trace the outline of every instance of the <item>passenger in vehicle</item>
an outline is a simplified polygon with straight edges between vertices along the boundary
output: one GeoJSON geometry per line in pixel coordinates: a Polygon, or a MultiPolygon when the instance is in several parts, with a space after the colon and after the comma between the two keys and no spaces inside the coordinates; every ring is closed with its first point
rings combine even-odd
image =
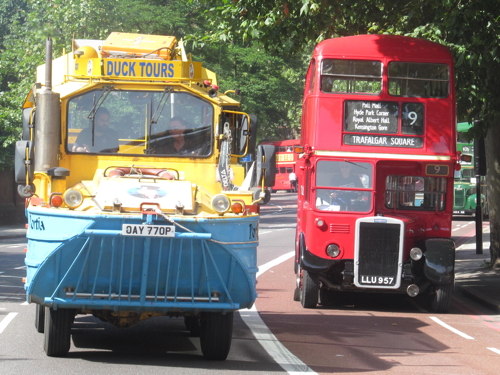
{"type": "Polygon", "coordinates": [[[207,153],[201,151],[203,150],[205,145],[203,143],[197,142],[195,137],[189,137],[187,133],[188,124],[181,116],[175,116],[170,119],[168,128],[152,145],[152,154],[181,155],[188,156],[203,155],[207,153]]]}
{"type": "Polygon", "coordinates": [[[118,152],[119,148],[118,133],[113,129],[109,127],[110,119],[109,111],[106,108],[100,107],[95,116],[94,137],[92,142],[92,129],[91,127],[83,129],[80,133],[75,143],[72,148],[72,152],[103,153],[114,153],[118,152]]]}

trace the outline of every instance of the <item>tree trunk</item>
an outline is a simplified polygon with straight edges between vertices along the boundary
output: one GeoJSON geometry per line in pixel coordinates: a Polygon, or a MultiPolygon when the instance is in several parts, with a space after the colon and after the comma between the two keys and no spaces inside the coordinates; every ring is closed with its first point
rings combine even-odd
{"type": "Polygon", "coordinates": [[[490,224],[490,244],[491,266],[495,268],[500,268],[500,183],[500,149],[499,145],[500,135],[500,124],[492,124],[489,129],[486,137],[485,138],[485,145],[487,165],[487,175],[488,197],[490,224]]]}

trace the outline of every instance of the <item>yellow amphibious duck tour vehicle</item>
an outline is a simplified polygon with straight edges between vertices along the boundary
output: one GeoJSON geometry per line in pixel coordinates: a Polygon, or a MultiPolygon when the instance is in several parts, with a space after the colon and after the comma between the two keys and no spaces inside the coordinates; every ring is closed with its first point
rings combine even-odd
{"type": "Polygon", "coordinates": [[[265,200],[264,188],[258,189],[252,186],[272,186],[274,173],[274,147],[258,147],[254,164],[246,175],[238,159],[254,152],[257,124],[255,116],[241,112],[240,103],[233,98],[238,91],[218,92],[216,75],[190,58],[175,37],[113,33],[105,40],[74,40],[74,50],[52,61],[51,39],[47,40],[47,62],[38,68],[36,81],[23,106],[23,135],[16,145],[16,178],[19,193],[27,200],[28,238],[26,290],[28,302],[36,305],[36,329],[45,334],[44,347],[48,356],[65,356],[71,347],[71,324],[78,314],[89,314],[119,327],[128,327],[144,319],[156,316],[183,317],[188,330],[200,337],[203,355],[209,359],[224,360],[230,350],[234,310],[252,307],[256,297],[256,248],[258,244],[259,204],[265,200]]]}

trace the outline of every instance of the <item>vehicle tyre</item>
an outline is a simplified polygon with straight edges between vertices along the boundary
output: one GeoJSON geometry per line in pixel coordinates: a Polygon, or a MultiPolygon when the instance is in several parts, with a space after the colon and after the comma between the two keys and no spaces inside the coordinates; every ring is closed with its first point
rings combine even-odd
{"type": "Polygon", "coordinates": [[[199,318],[196,316],[185,316],[184,318],[184,322],[187,329],[188,329],[192,336],[199,337],[200,335],[200,325],[199,318]]]}
{"type": "Polygon", "coordinates": [[[309,275],[309,274],[306,270],[302,270],[302,275],[300,295],[300,302],[304,308],[315,308],[318,302],[318,298],[319,288],[309,275]]]}
{"type": "Polygon", "coordinates": [[[71,343],[71,328],[75,315],[75,311],[72,309],[59,309],[55,310],[45,306],[45,319],[44,342],[44,349],[47,356],[54,357],[66,356],[69,351],[71,343]]]}
{"type": "Polygon", "coordinates": [[[296,301],[300,301],[300,288],[298,287],[296,287],[294,291],[293,300],[296,301]]]}
{"type": "Polygon", "coordinates": [[[269,189],[265,189],[265,196],[262,202],[262,205],[265,205],[269,203],[271,199],[271,191],[269,189]]]}
{"type": "Polygon", "coordinates": [[[432,295],[431,306],[431,311],[438,313],[447,313],[449,309],[453,295],[454,289],[454,277],[451,282],[447,284],[439,284],[435,286],[435,294],[432,295]]]}
{"type": "Polygon", "coordinates": [[[206,312],[201,314],[200,321],[200,340],[201,348],[204,358],[211,360],[218,360],[222,361],[226,359],[231,346],[233,325],[233,312],[229,312],[225,314],[218,312],[206,312]]]}
{"type": "Polygon", "coordinates": [[[45,307],[39,304],[34,304],[36,305],[35,320],[35,327],[38,333],[44,333],[45,313],[45,307]]]}

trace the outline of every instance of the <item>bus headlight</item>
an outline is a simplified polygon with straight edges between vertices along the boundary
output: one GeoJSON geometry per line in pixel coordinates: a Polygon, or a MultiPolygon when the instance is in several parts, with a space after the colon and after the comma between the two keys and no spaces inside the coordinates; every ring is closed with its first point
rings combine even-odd
{"type": "Polygon", "coordinates": [[[334,244],[331,244],[327,246],[326,251],[327,255],[333,258],[338,257],[340,253],[340,249],[338,245],[334,244]]]}
{"type": "Polygon", "coordinates": [[[415,247],[410,250],[410,257],[415,261],[417,261],[421,259],[423,255],[422,249],[415,247]]]}
{"type": "Polygon", "coordinates": [[[69,208],[74,209],[80,206],[83,202],[83,195],[80,190],[76,189],[69,189],[64,193],[63,198],[64,203],[69,207],[69,208]]]}
{"type": "Polygon", "coordinates": [[[230,201],[226,195],[222,194],[218,194],[213,197],[213,198],[211,203],[214,210],[215,211],[220,214],[224,213],[229,209],[230,205],[230,201]]]}

